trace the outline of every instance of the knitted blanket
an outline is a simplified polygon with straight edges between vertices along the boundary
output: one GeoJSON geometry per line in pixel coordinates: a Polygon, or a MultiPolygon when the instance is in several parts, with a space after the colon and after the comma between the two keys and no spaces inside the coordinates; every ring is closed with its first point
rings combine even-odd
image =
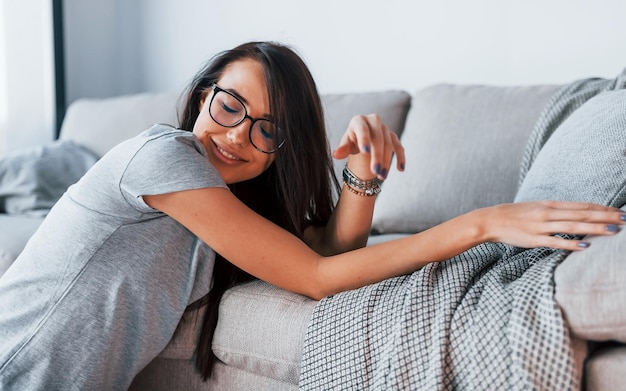
{"type": "MultiPolygon", "coordinates": [[[[521,390],[571,390],[580,388],[567,326],[554,297],[553,273],[557,265],[567,256],[567,252],[545,248],[523,249],[496,243],[486,243],[473,248],[447,261],[429,264],[415,273],[326,298],[316,306],[305,339],[300,382],[302,390],[469,390],[492,389],[521,390]]],[[[531,133],[521,170],[521,182],[544,143],[561,123],[588,99],[605,90],[625,88],[626,72],[615,79],[584,79],[567,85],[551,98],[531,133]]]]}

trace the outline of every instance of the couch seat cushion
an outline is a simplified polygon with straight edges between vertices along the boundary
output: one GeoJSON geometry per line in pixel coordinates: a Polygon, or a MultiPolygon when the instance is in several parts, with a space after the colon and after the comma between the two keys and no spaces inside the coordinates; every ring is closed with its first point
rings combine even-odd
{"type": "Polygon", "coordinates": [[[230,289],[223,296],[219,312],[219,319],[213,342],[213,349],[217,357],[226,364],[262,376],[293,384],[298,384],[304,337],[313,310],[317,302],[308,298],[276,287],[262,281],[253,281],[230,289]]]}

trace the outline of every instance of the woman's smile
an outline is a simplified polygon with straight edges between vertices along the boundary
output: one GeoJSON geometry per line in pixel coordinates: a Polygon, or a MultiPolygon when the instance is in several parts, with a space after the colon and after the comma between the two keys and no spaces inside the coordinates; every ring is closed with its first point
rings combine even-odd
{"type": "Polygon", "coordinates": [[[211,140],[214,147],[214,151],[217,158],[221,161],[227,164],[236,164],[241,162],[244,163],[248,161],[232,152],[224,147],[223,147],[218,144],[213,140],[211,140]]]}

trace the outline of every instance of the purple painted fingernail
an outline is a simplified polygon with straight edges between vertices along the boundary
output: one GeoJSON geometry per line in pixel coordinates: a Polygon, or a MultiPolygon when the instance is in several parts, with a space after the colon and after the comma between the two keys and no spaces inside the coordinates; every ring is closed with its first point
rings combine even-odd
{"type": "Polygon", "coordinates": [[[611,224],[609,224],[605,227],[608,232],[616,232],[620,231],[620,227],[617,225],[611,224]]]}
{"type": "Polygon", "coordinates": [[[620,220],[622,221],[626,221],[626,213],[622,213],[620,216],[620,220]]]}
{"type": "Polygon", "coordinates": [[[380,163],[378,164],[376,164],[375,169],[376,174],[380,174],[381,173],[381,169],[382,167],[380,163]]]}
{"type": "Polygon", "coordinates": [[[385,180],[388,174],[388,170],[386,169],[382,169],[380,176],[381,175],[385,180]]]}
{"type": "MultiPolygon", "coordinates": [[[[405,169],[405,164],[403,163],[400,164],[400,169],[403,170],[405,169]]],[[[625,215],[622,217],[626,217],[626,213],[625,215]]],[[[626,221],[626,219],[623,220],[626,221]]]]}
{"type": "Polygon", "coordinates": [[[585,241],[582,241],[578,243],[578,247],[583,248],[588,248],[590,245],[590,243],[585,241]]]}
{"type": "Polygon", "coordinates": [[[364,145],[363,148],[366,153],[369,153],[370,151],[370,146],[368,145],[364,145]]]}

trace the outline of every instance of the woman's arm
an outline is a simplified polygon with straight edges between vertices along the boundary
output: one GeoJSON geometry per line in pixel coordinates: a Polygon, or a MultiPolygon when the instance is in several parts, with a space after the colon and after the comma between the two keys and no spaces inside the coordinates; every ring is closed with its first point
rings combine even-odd
{"type": "Polygon", "coordinates": [[[144,200],[152,207],[162,211],[181,223],[216,251],[238,267],[259,278],[288,290],[317,299],[342,291],[356,288],[392,277],[412,272],[431,262],[450,258],[482,242],[499,241],[523,247],[547,246],[572,250],[581,249],[578,245],[579,241],[570,241],[550,236],[552,232],[607,235],[614,233],[606,229],[607,224],[623,224],[620,212],[613,208],[589,204],[546,202],[542,203],[510,204],[477,210],[461,216],[421,233],[405,238],[328,257],[321,256],[296,237],[253,212],[226,189],[212,188],[185,191],[153,196],[144,196],[144,200]]]}
{"type": "MultiPolygon", "coordinates": [[[[402,171],[405,164],[404,150],[397,136],[387,128],[378,115],[372,114],[365,116],[361,115],[353,117],[333,156],[338,159],[348,158],[348,167],[360,179],[367,180],[377,177],[384,180],[389,172],[392,158],[395,153],[398,170],[402,171]]],[[[304,241],[318,253],[326,255],[333,255],[365,246],[370,232],[374,207],[375,196],[367,197],[358,195],[350,191],[344,186],[335,209],[328,223],[322,227],[309,227],[304,234],[304,241]]]]}

